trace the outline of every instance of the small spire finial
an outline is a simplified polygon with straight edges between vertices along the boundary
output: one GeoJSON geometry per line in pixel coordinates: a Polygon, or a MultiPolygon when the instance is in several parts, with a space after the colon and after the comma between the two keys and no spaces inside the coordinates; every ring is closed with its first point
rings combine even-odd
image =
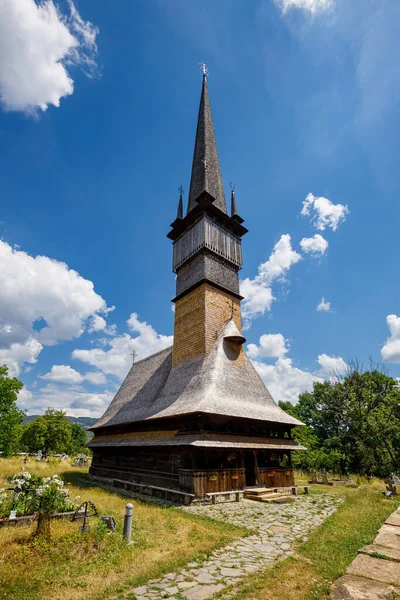
{"type": "Polygon", "coordinates": [[[204,61],[200,63],[200,67],[203,73],[203,77],[205,81],[206,80],[208,75],[209,75],[209,71],[204,61]]]}
{"type": "Polygon", "coordinates": [[[237,212],[237,208],[235,194],[235,186],[233,182],[233,181],[230,182],[231,194],[231,215],[232,217],[238,214],[237,212]]]}
{"type": "Polygon", "coordinates": [[[182,219],[183,217],[183,195],[184,191],[182,185],[178,188],[178,190],[180,194],[179,198],[177,215],[177,219],[182,219]]]}

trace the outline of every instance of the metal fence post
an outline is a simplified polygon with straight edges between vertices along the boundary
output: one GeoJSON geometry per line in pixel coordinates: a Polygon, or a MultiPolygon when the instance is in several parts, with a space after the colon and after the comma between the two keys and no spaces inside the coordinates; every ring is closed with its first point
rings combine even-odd
{"type": "Polygon", "coordinates": [[[124,538],[127,544],[131,543],[132,524],[133,514],[133,504],[129,503],[125,506],[126,510],[124,520],[124,525],[123,534],[124,538]]]}

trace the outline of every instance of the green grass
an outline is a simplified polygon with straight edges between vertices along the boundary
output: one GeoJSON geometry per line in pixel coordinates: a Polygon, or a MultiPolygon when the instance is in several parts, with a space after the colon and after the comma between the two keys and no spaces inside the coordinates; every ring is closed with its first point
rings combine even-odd
{"type": "MultiPolygon", "coordinates": [[[[63,521],[52,522],[52,538],[50,544],[33,536],[37,526],[0,528],[0,600],[102,600],[116,595],[172,571],[181,570],[188,561],[204,561],[216,548],[229,544],[232,540],[250,533],[247,529],[188,514],[176,508],[164,508],[133,499],[134,509],[133,546],[126,546],[122,538],[122,528],[125,505],[128,500],[125,496],[99,488],[84,479],[86,469],[73,468],[64,462],[56,465],[41,464],[31,460],[26,466],[28,471],[46,476],[56,473],[63,477],[68,484],[72,499],[79,503],[89,499],[94,502],[100,515],[113,515],[117,522],[117,534],[108,534],[98,524],[100,519],[90,518],[90,532],[84,536],[79,533],[80,524],[63,521]]],[[[4,486],[7,477],[21,471],[21,461],[17,459],[0,459],[0,487],[4,486]]]]}
{"type": "Polygon", "coordinates": [[[357,489],[341,487],[313,486],[312,493],[319,494],[324,493],[336,495],[342,498],[343,502],[335,513],[321,526],[310,534],[308,541],[297,547],[295,555],[282,561],[264,573],[248,577],[231,600],[266,600],[270,598],[272,589],[274,600],[328,600],[330,585],[345,573],[347,567],[355,557],[359,549],[373,541],[381,525],[400,503],[394,499],[388,500],[383,498],[379,485],[373,485],[363,485],[357,489]]]}

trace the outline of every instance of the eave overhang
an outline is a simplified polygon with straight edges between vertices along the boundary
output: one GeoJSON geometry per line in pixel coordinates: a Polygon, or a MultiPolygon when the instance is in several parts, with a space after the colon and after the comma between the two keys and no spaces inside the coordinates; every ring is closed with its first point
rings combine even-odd
{"type": "Polygon", "coordinates": [[[133,432],[122,434],[97,435],[89,442],[88,446],[92,448],[105,447],[113,447],[172,446],[184,446],[210,448],[221,448],[279,450],[286,451],[305,450],[307,449],[293,440],[288,439],[266,438],[247,436],[230,435],[226,434],[202,433],[181,434],[177,429],[169,431],[133,432]]]}

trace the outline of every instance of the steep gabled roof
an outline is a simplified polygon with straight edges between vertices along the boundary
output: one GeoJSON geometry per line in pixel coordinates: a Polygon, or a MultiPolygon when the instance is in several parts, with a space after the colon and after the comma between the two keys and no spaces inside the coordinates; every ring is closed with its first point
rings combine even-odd
{"type": "Polygon", "coordinates": [[[172,367],[172,348],[167,349],[133,365],[123,384],[104,415],[95,425],[93,429],[161,418],[197,413],[220,415],[294,425],[301,425],[300,421],[287,414],[277,406],[268,390],[242,347],[244,339],[230,318],[226,323],[215,343],[213,350],[207,358],[200,356],[172,367]]]}

